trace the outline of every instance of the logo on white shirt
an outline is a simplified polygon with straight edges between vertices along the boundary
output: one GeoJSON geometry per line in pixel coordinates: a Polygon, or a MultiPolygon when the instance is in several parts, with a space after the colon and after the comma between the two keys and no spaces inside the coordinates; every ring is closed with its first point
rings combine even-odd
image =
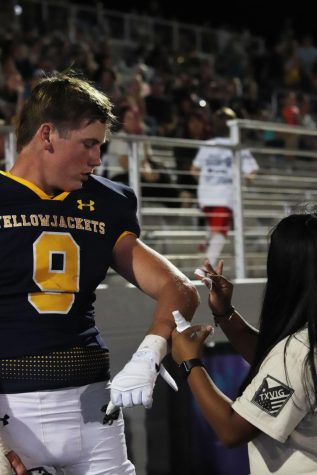
{"type": "Polygon", "coordinates": [[[255,393],[251,401],[253,403],[259,407],[270,415],[276,417],[281,411],[294,392],[294,390],[278,380],[268,375],[264,379],[258,390],[255,393]]]}

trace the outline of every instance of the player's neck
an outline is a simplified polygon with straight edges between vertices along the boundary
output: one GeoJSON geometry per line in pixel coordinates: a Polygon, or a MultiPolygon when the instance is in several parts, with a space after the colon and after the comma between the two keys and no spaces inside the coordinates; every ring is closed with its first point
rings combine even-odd
{"type": "Polygon", "coordinates": [[[13,166],[9,171],[11,175],[25,180],[37,187],[49,196],[54,195],[55,190],[52,190],[50,187],[46,186],[46,181],[38,162],[33,159],[35,158],[21,152],[13,166]]]}

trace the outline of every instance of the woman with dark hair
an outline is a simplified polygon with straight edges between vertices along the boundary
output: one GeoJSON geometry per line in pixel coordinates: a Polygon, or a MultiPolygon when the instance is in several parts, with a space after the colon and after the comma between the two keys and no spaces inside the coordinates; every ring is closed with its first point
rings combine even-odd
{"type": "Polygon", "coordinates": [[[208,302],[215,319],[215,324],[220,326],[234,347],[251,365],[235,401],[231,401],[215,385],[208,375],[200,358],[204,340],[212,330],[211,326],[194,326],[181,333],[173,331],[172,357],[186,373],[189,386],[205,418],[225,445],[235,447],[248,442],[251,475],[262,475],[272,473],[280,475],[317,473],[317,373],[316,369],[317,359],[317,214],[293,214],[281,220],[274,229],[271,235],[267,263],[267,281],[260,318],[259,330],[252,327],[241,317],[231,304],[233,285],[222,275],[223,261],[214,269],[207,260],[204,268],[197,271],[197,275],[209,289],[208,302]]]}

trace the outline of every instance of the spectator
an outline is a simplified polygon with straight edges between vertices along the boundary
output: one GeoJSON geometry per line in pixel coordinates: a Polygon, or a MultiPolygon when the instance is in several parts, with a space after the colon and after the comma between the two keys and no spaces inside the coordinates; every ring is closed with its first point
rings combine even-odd
{"type": "Polygon", "coordinates": [[[158,76],[154,76],[151,81],[150,86],[150,93],[145,97],[145,101],[147,113],[150,118],[156,125],[154,134],[161,136],[172,136],[176,126],[172,102],[165,92],[165,85],[163,80],[164,79],[158,76]]]}
{"type": "MultiPolygon", "coordinates": [[[[209,232],[207,240],[203,245],[202,249],[213,266],[216,262],[223,248],[231,224],[233,204],[233,172],[232,167],[234,156],[230,147],[229,128],[227,125],[227,121],[236,117],[235,112],[229,108],[225,107],[218,110],[215,115],[215,123],[214,123],[216,138],[207,141],[206,143],[212,146],[204,146],[200,148],[193,162],[192,168],[192,172],[198,179],[198,203],[205,215],[209,232]]],[[[245,149],[240,151],[242,164],[242,171],[247,183],[252,181],[259,167],[256,162],[250,151],[245,149]]]]}
{"type": "MultiPolygon", "coordinates": [[[[128,164],[130,152],[130,144],[122,138],[131,135],[146,135],[147,131],[146,126],[142,119],[138,109],[129,105],[124,105],[119,111],[117,123],[118,128],[117,131],[112,134],[106,152],[103,156],[103,175],[111,179],[119,175],[121,183],[123,181],[128,183],[128,164]],[[123,180],[122,172],[127,177],[123,180]]],[[[138,155],[141,161],[144,159],[149,150],[142,141],[137,144],[138,150],[138,155]]]]}
{"type": "MultiPolygon", "coordinates": [[[[296,92],[292,91],[287,92],[282,101],[281,110],[281,116],[284,123],[290,126],[301,126],[301,120],[300,113],[297,96],[296,92]]],[[[285,134],[284,142],[285,140],[285,148],[294,151],[299,149],[299,135],[289,132],[285,134]]],[[[286,155],[286,158],[291,166],[292,166],[296,157],[295,153],[294,154],[286,155]]]]}
{"type": "MultiPolygon", "coordinates": [[[[301,94],[298,101],[299,107],[299,115],[300,125],[305,128],[312,130],[316,130],[316,121],[311,111],[311,102],[309,94],[301,94]]],[[[301,150],[316,150],[317,141],[315,136],[305,135],[300,136],[299,146],[301,150]]]]}
{"type": "MultiPolygon", "coordinates": [[[[187,147],[175,146],[173,149],[177,173],[177,178],[176,182],[178,186],[178,195],[181,207],[189,207],[193,206],[197,198],[196,187],[197,189],[197,182],[191,172],[193,160],[197,153],[197,147],[187,147]]],[[[210,137],[211,133],[210,126],[210,121],[207,120],[206,115],[201,108],[196,108],[187,115],[184,125],[178,133],[180,138],[196,140],[205,140],[210,137]]]]}

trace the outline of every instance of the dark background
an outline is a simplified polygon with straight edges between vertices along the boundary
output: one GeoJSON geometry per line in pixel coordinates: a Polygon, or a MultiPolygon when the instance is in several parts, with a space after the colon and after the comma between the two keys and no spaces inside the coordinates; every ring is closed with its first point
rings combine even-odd
{"type": "MultiPolygon", "coordinates": [[[[229,2],[221,0],[217,2],[211,2],[207,0],[186,0],[182,2],[167,0],[139,0],[135,1],[123,0],[92,0],[95,4],[102,3],[105,9],[141,14],[148,14],[168,20],[174,20],[213,28],[228,27],[237,31],[247,29],[254,35],[264,36],[269,44],[275,43],[280,38],[280,33],[286,29],[292,28],[299,39],[304,33],[310,33],[317,39],[317,21],[313,12],[309,10],[308,5],[289,5],[288,3],[278,2],[271,4],[267,2],[255,1],[251,3],[243,2],[229,2]]],[[[87,3],[87,0],[74,0],[74,3],[87,3]]]]}

